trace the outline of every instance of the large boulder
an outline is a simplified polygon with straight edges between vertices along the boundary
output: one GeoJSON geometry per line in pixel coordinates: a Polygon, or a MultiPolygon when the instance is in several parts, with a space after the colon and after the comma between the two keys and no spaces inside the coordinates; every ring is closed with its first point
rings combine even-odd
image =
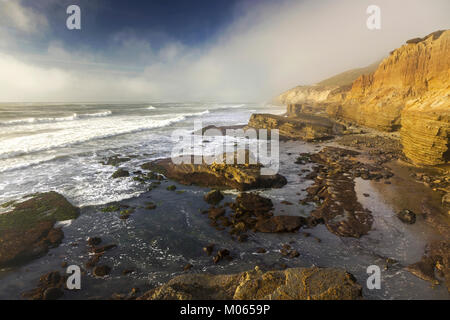
{"type": "Polygon", "coordinates": [[[273,271],[263,272],[257,266],[254,270],[230,275],[186,274],[174,278],[167,283],[144,294],[139,300],[261,300],[265,299],[276,300],[353,300],[362,298],[362,289],[351,274],[339,269],[329,268],[293,268],[280,271],[273,271]]]}
{"type": "Polygon", "coordinates": [[[44,254],[51,248],[58,246],[61,242],[63,237],[62,229],[53,227],[57,221],[63,221],[77,218],[79,214],[79,209],[70,204],[63,196],[55,192],[48,192],[34,194],[26,200],[21,202],[17,201],[11,204],[10,211],[0,214],[0,267],[16,266],[38,257],[44,254]]]}
{"type": "MultiPolygon", "coordinates": [[[[199,164],[195,164],[193,156],[191,156],[191,160],[186,163],[173,162],[171,158],[162,159],[143,164],[141,168],[161,174],[182,184],[191,185],[196,185],[214,188],[233,189],[237,189],[241,191],[260,188],[282,188],[287,182],[286,178],[279,174],[265,175],[261,174],[262,165],[258,164],[249,164],[249,160],[244,164],[238,164],[234,160],[234,164],[230,164],[219,162],[214,162],[208,165],[204,160],[199,164]]],[[[226,153],[222,159],[226,159],[226,153]]]]}

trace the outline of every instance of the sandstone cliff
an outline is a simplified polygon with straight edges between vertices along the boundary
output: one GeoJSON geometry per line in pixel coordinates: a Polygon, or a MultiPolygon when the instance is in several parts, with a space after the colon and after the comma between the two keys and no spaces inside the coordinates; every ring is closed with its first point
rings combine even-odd
{"type": "Polygon", "coordinates": [[[450,159],[450,85],[447,89],[440,90],[436,90],[408,103],[403,110],[401,114],[401,140],[403,147],[403,152],[413,163],[421,165],[438,165],[448,163],[450,159]]]}
{"type": "Polygon", "coordinates": [[[306,106],[313,106],[317,108],[323,108],[330,103],[342,101],[345,97],[345,93],[349,91],[354,80],[355,80],[362,75],[371,73],[376,70],[379,62],[375,63],[363,68],[352,69],[326,79],[316,84],[308,86],[298,86],[287,91],[278,96],[276,100],[280,103],[293,106],[297,105],[306,106]]]}
{"type": "Polygon", "coordinates": [[[434,32],[422,38],[415,38],[407,41],[405,45],[395,50],[381,62],[374,72],[367,74],[362,74],[348,87],[342,79],[352,79],[342,74],[323,81],[314,86],[294,88],[280,95],[279,100],[287,105],[287,116],[295,118],[302,117],[304,113],[323,113],[324,107],[328,115],[336,119],[367,126],[384,131],[394,131],[401,130],[401,140],[405,155],[414,163],[420,165],[436,165],[445,164],[450,161],[450,53],[450,30],[434,32]]]}
{"type": "Polygon", "coordinates": [[[390,56],[383,60],[375,72],[368,75],[363,75],[353,82],[351,90],[347,94],[342,104],[328,107],[328,113],[335,117],[387,131],[399,130],[402,124],[401,117],[402,110],[413,101],[419,99],[423,110],[428,109],[424,106],[435,103],[434,99],[443,94],[444,101],[439,102],[442,109],[449,108],[448,97],[444,91],[448,90],[450,74],[450,30],[435,32],[423,38],[417,38],[409,41],[401,47],[391,52],[390,56]],[[430,101],[426,101],[426,97],[431,97],[430,101]],[[438,94],[439,90],[444,90],[438,94]]]}

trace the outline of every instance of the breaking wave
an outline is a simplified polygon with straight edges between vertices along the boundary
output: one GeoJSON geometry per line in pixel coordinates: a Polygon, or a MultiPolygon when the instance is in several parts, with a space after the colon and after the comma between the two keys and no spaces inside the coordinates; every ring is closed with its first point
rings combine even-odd
{"type": "Polygon", "coordinates": [[[91,118],[105,117],[110,115],[113,113],[109,110],[105,111],[87,114],[79,114],[75,113],[70,116],[65,117],[31,118],[19,119],[0,122],[0,125],[6,126],[17,125],[29,124],[44,123],[58,122],[71,121],[82,119],[91,118]]]}

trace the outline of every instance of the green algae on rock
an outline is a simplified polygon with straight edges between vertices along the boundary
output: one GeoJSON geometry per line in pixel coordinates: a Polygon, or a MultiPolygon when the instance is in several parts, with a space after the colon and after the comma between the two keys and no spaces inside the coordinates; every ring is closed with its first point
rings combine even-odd
{"type": "Polygon", "coordinates": [[[45,254],[49,249],[59,245],[64,235],[60,228],[54,228],[54,224],[58,221],[68,220],[77,218],[79,214],[79,209],[72,205],[61,195],[53,191],[44,193],[37,193],[33,195],[28,199],[22,202],[18,201],[12,204],[12,210],[0,215],[0,267],[7,267],[19,265],[45,254]]]}

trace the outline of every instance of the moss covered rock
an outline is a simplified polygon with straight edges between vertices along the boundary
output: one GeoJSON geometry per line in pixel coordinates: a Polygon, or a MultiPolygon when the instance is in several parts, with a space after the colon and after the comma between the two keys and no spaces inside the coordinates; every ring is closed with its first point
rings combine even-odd
{"type": "Polygon", "coordinates": [[[51,248],[58,246],[61,242],[64,234],[60,228],[54,228],[55,222],[73,219],[77,218],[79,214],[79,209],[72,205],[61,195],[55,192],[48,192],[46,193],[38,193],[33,195],[23,202],[15,201],[11,206],[11,210],[0,215],[0,267],[14,266],[22,264],[40,256],[44,254],[51,248]]]}

